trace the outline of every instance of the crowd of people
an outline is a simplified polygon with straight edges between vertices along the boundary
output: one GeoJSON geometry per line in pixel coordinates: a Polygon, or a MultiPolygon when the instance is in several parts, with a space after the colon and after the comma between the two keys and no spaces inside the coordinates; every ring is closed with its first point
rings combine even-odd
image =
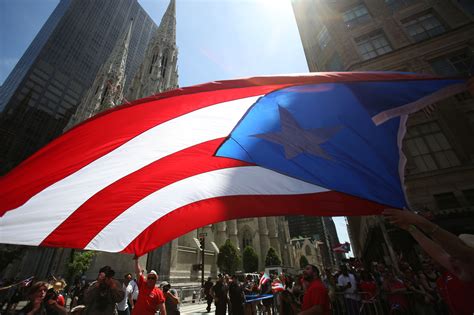
{"type": "Polygon", "coordinates": [[[421,267],[416,270],[402,260],[396,268],[380,262],[371,262],[367,268],[358,260],[356,264],[348,263],[343,264],[336,270],[325,269],[321,272],[315,265],[307,265],[299,276],[280,274],[267,275],[262,273],[258,282],[249,274],[244,281],[239,281],[239,277],[219,274],[217,281],[213,283],[210,277],[204,284],[204,293],[207,304],[207,311],[211,311],[211,304],[215,304],[217,314],[290,314],[395,314],[415,314],[426,315],[471,314],[474,309],[470,300],[474,292],[467,287],[454,282],[454,288],[447,286],[447,281],[457,281],[452,276],[446,277],[447,273],[430,261],[424,261],[421,267]]]}
{"type": "Polygon", "coordinates": [[[165,315],[178,315],[180,301],[176,290],[172,289],[170,284],[164,280],[158,287],[158,274],[153,270],[145,275],[136,258],[135,263],[136,280],[131,273],[126,274],[121,282],[116,279],[114,270],[108,265],[101,268],[95,281],[88,283],[79,279],[70,287],[65,287],[65,280],[53,282],[39,281],[19,282],[5,288],[0,309],[0,314],[43,315],[60,315],[65,314],[88,315],[128,315],[132,314],[141,315],[153,315],[158,312],[165,315]],[[18,303],[24,299],[28,301],[26,305],[17,310],[18,303]],[[68,296],[69,305],[66,305],[65,295],[68,296]]]}
{"type": "MultiPolygon", "coordinates": [[[[459,238],[419,215],[406,211],[387,209],[384,214],[391,223],[407,230],[425,252],[427,256],[417,268],[400,259],[396,265],[358,260],[341,264],[337,270],[326,269],[322,270],[311,264],[307,265],[299,275],[277,274],[247,274],[243,279],[237,275],[219,274],[215,283],[210,278],[201,286],[207,303],[207,313],[215,304],[215,313],[219,315],[262,314],[302,315],[313,314],[369,314],[474,315],[474,305],[470,299],[474,296],[474,247],[471,238],[459,238]]],[[[135,280],[131,273],[126,274],[121,282],[115,279],[115,272],[109,265],[101,268],[95,281],[88,283],[78,281],[65,290],[65,281],[55,278],[48,282],[27,280],[6,286],[2,284],[0,292],[1,312],[8,314],[79,314],[90,315],[121,314],[125,315],[180,314],[180,300],[176,291],[165,281],[158,287],[158,274],[152,270],[146,274],[135,259],[135,280]],[[26,306],[16,309],[23,296],[29,300],[26,306]],[[65,293],[70,298],[70,304],[66,305],[65,293]]]]}

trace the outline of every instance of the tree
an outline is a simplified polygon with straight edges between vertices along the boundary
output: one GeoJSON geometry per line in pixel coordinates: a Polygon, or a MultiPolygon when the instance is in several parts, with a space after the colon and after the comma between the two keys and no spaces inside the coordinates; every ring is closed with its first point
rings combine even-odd
{"type": "Polygon", "coordinates": [[[243,270],[248,273],[255,272],[258,270],[258,256],[255,251],[251,246],[246,246],[244,249],[242,256],[243,266],[243,270]]]}
{"type": "Polygon", "coordinates": [[[300,268],[305,268],[309,263],[307,258],[305,257],[307,256],[302,255],[300,258],[299,262],[300,268]]]}
{"type": "Polygon", "coordinates": [[[217,264],[221,272],[232,274],[238,269],[241,263],[241,259],[237,249],[230,241],[231,240],[226,240],[225,244],[219,248],[219,253],[217,259],[217,264]]]}
{"type": "Polygon", "coordinates": [[[80,252],[74,252],[73,258],[71,262],[68,264],[68,268],[69,278],[70,279],[78,275],[82,275],[85,271],[87,271],[91,264],[92,260],[96,253],[92,251],[84,251],[80,252]]]}
{"type": "Polygon", "coordinates": [[[267,253],[265,261],[265,266],[277,266],[281,265],[281,260],[277,254],[274,248],[270,247],[267,253]]]}

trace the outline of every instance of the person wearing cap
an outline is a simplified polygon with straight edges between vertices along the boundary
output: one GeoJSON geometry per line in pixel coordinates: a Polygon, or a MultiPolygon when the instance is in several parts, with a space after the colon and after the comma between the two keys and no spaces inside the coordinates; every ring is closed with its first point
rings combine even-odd
{"type": "Polygon", "coordinates": [[[165,297],[163,293],[156,285],[158,278],[158,274],[153,270],[149,272],[145,279],[144,273],[141,268],[138,261],[138,257],[135,257],[135,270],[138,281],[139,292],[137,301],[132,312],[133,315],[153,315],[159,310],[161,315],[166,315],[165,301],[165,297]]]}
{"type": "Polygon", "coordinates": [[[124,293],[119,282],[113,278],[115,274],[114,270],[109,266],[103,266],[100,270],[96,281],[91,284],[84,294],[84,303],[86,306],[85,315],[116,315],[116,303],[120,302],[124,297],[124,293]]]}
{"type": "Polygon", "coordinates": [[[171,289],[171,285],[167,281],[163,281],[160,285],[160,287],[162,290],[165,296],[165,306],[167,314],[168,315],[178,315],[180,314],[179,309],[179,304],[180,302],[178,297],[177,292],[175,289],[171,289]]]}

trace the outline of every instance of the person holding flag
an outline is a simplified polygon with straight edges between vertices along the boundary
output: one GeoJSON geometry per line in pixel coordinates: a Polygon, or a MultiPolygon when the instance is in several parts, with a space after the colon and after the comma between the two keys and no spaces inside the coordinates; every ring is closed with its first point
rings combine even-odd
{"type": "MultiPolygon", "coordinates": [[[[267,273],[263,273],[259,282],[260,294],[262,295],[271,295],[272,293],[272,282],[270,277],[267,273]]],[[[273,299],[271,296],[270,297],[262,299],[263,310],[263,314],[267,314],[271,315],[272,313],[273,299]]]]}

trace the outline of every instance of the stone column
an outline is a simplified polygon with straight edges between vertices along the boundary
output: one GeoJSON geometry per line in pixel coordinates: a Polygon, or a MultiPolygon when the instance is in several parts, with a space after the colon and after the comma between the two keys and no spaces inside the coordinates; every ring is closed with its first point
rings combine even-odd
{"type": "Polygon", "coordinates": [[[276,251],[279,257],[282,258],[281,251],[280,242],[277,223],[277,218],[275,217],[267,217],[267,224],[269,235],[270,242],[270,246],[274,248],[276,251]]]}
{"type": "Polygon", "coordinates": [[[267,224],[265,216],[264,217],[258,218],[258,225],[260,240],[260,250],[259,269],[263,271],[265,264],[265,260],[268,250],[270,246],[270,242],[268,234],[267,224]]]}
{"type": "Polygon", "coordinates": [[[227,233],[228,237],[233,245],[239,249],[240,249],[239,241],[238,237],[237,222],[236,220],[229,220],[231,221],[227,221],[227,233]]]}
{"type": "Polygon", "coordinates": [[[226,222],[220,222],[216,224],[214,224],[214,234],[215,242],[218,247],[220,247],[223,245],[227,238],[226,232],[227,226],[226,222]]]}

